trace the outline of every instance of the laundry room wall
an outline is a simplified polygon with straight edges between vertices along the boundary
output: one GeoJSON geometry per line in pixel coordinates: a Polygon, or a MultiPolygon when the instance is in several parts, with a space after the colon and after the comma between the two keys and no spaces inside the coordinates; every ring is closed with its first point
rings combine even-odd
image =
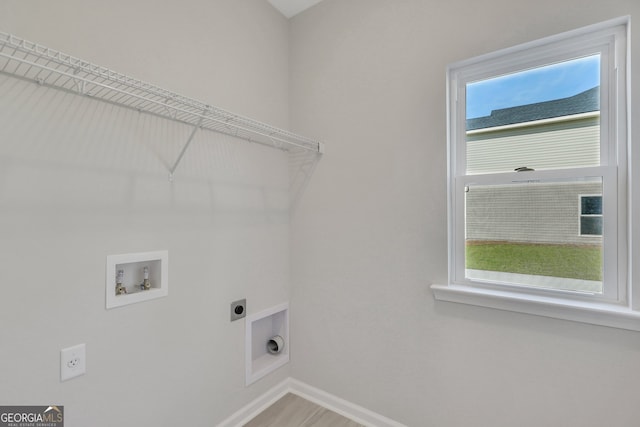
{"type": "MultiPolygon", "coordinates": [[[[250,314],[289,300],[289,161],[282,151],[200,129],[176,170],[173,182],[168,181],[169,170],[192,131],[188,126],[0,74],[0,361],[0,405],[63,405],[68,426],[140,426],[215,425],[289,375],[288,365],[245,389],[244,378],[244,321],[230,322],[230,302],[246,297],[250,314]],[[168,250],[169,296],[113,309],[105,310],[105,264],[108,255],[168,250]],[[87,374],[68,381],[60,382],[60,349],[85,342],[87,374]]],[[[279,127],[288,128],[288,21],[264,0],[234,0],[163,2],[152,1],[36,0],[0,2],[0,30],[215,106],[279,127]]]]}
{"type": "Polygon", "coordinates": [[[640,3],[634,0],[541,0],[433,1],[411,0],[326,0],[291,20],[291,125],[297,132],[316,135],[327,141],[327,149],[295,211],[292,222],[292,338],[302,351],[292,357],[292,377],[413,427],[442,426],[451,427],[634,426],[638,419],[640,336],[635,332],[433,300],[430,284],[447,282],[446,66],[451,63],[625,15],[632,15],[632,136],[638,138],[640,46],[640,3]]]}

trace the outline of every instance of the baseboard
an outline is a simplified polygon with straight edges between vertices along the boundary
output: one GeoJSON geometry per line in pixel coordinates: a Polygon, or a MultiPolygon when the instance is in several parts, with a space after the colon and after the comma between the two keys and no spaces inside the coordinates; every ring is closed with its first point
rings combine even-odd
{"type": "Polygon", "coordinates": [[[292,393],[346,417],[367,427],[407,427],[402,424],[348,401],[292,378],[288,378],[283,381],[220,423],[217,427],[241,427],[282,397],[288,393],[292,393]]]}
{"type": "Polygon", "coordinates": [[[289,381],[290,392],[346,417],[358,423],[368,427],[406,427],[406,426],[372,411],[319,389],[297,380],[290,378],[289,381]]]}
{"type": "Polygon", "coordinates": [[[289,378],[287,378],[239,410],[219,424],[215,427],[241,427],[281,398],[285,395],[290,392],[289,378]]]}

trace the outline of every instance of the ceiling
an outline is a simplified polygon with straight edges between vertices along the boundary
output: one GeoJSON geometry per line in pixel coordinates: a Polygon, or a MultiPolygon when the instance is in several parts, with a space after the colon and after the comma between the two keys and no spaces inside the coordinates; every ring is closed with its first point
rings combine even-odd
{"type": "Polygon", "coordinates": [[[268,0],[272,5],[282,13],[285,17],[290,18],[322,1],[323,0],[268,0]]]}

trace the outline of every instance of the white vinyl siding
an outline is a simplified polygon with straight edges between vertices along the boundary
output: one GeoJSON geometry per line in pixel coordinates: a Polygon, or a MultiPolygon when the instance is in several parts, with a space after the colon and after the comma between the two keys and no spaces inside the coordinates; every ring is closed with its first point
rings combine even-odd
{"type": "Polygon", "coordinates": [[[572,183],[530,183],[525,185],[471,186],[466,194],[466,240],[564,244],[601,244],[603,237],[595,235],[580,235],[580,211],[576,208],[580,203],[580,194],[597,194],[602,192],[602,182],[590,182],[572,183]]]}
{"type": "Polygon", "coordinates": [[[501,172],[509,172],[518,167],[528,167],[536,170],[555,169],[588,166],[596,166],[600,164],[600,123],[598,114],[587,117],[572,118],[568,116],[565,120],[540,124],[532,123],[528,125],[516,127],[493,128],[488,130],[467,132],[467,171],[468,175],[501,172]]]}

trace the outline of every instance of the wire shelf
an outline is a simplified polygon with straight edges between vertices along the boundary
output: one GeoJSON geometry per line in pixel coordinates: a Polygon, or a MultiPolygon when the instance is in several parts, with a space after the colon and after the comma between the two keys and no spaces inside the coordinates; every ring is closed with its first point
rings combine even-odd
{"type": "Polygon", "coordinates": [[[36,82],[41,85],[73,92],[104,101],[194,126],[194,131],[171,170],[172,175],[197,129],[201,128],[233,136],[249,141],[268,145],[287,151],[299,149],[320,153],[324,152],[323,143],[241,116],[141,81],[60,52],[0,31],[0,72],[36,82]]]}

